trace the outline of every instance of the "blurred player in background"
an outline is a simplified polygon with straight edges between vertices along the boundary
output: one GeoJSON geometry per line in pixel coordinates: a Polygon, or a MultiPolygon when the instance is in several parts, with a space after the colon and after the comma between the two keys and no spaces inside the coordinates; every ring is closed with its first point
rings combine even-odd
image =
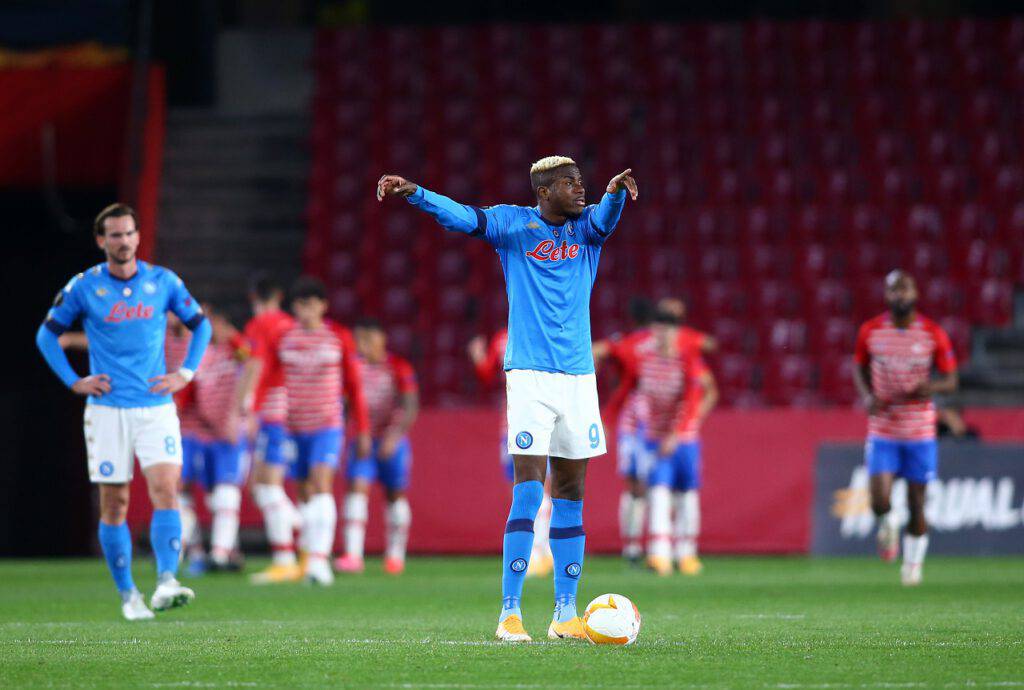
{"type": "Polygon", "coordinates": [[[275,348],[282,367],[287,398],[287,427],[295,446],[295,458],[291,468],[294,478],[300,482],[302,525],[302,543],[308,555],[305,578],[315,584],[329,585],[334,579],[329,560],[334,540],[337,518],[337,507],[333,491],[334,478],[344,443],[343,415],[346,406],[351,415],[356,436],[356,451],[361,458],[369,455],[371,448],[368,413],[364,397],[356,347],[349,331],[325,319],[328,304],[325,286],[316,278],[302,277],[294,283],[291,295],[295,324],[281,335],[275,348]],[[343,405],[342,394],[347,397],[348,405],[343,405]]]}
{"type": "Polygon", "coordinates": [[[643,437],[638,407],[640,399],[635,392],[635,377],[628,375],[621,352],[632,348],[636,341],[648,337],[653,305],[645,298],[633,299],[630,305],[630,317],[633,327],[629,332],[596,342],[593,347],[596,368],[607,359],[615,365],[618,381],[602,412],[603,419],[612,421],[615,428],[616,452],[619,473],[625,484],[624,490],[620,496],[619,511],[620,536],[623,544],[622,556],[632,563],[638,563],[643,557],[642,537],[646,508],[646,477],[650,464],[643,437]]]}
{"type": "Polygon", "coordinates": [[[674,557],[681,572],[692,575],[700,573],[701,565],[695,548],[700,524],[699,496],[701,461],[698,427],[717,403],[718,395],[714,378],[702,359],[699,348],[691,336],[680,329],[678,310],[658,309],[648,335],[634,338],[617,348],[617,357],[622,361],[626,377],[635,381],[636,408],[642,430],[646,452],[651,464],[647,477],[649,509],[648,532],[648,565],[660,575],[672,574],[674,557]]]}
{"type": "Polygon", "coordinates": [[[268,540],[272,553],[272,563],[267,569],[252,576],[251,581],[257,584],[300,581],[304,571],[296,558],[293,532],[302,525],[299,512],[285,491],[284,484],[288,466],[287,452],[289,447],[286,428],[287,402],[283,373],[276,348],[281,335],[294,326],[294,319],[282,309],[284,291],[280,283],[265,275],[257,275],[251,282],[248,296],[253,316],[243,329],[252,351],[243,375],[243,389],[246,394],[252,392],[258,427],[253,456],[254,461],[252,491],[255,502],[261,511],[268,540]]]}
{"type": "Polygon", "coordinates": [[[607,448],[601,423],[592,352],[589,303],[602,247],[619,220],[627,192],[636,200],[637,186],[628,169],[612,178],[599,204],[587,206],[583,180],[577,164],[567,157],[551,156],[534,163],[529,174],[538,205],[532,208],[505,205],[481,209],[460,204],[395,175],[385,175],[378,181],[377,198],[396,194],[434,217],[444,228],[484,239],[497,250],[506,278],[509,312],[509,338],[505,355],[509,448],[514,457],[515,483],[503,547],[502,605],[496,636],[501,640],[519,642],[531,640],[523,625],[520,604],[523,584],[534,539],[534,522],[540,506],[550,455],[552,507],[550,536],[554,565],[555,611],[547,632],[550,639],[586,639],[575,600],[584,560],[583,498],[587,459],[604,454],[607,448]]]}
{"type": "MultiPolygon", "coordinates": [[[[643,555],[643,544],[642,540],[647,508],[647,476],[654,462],[646,442],[642,406],[645,399],[637,393],[635,372],[629,373],[626,361],[638,343],[650,337],[651,308],[645,299],[631,305],[631,315],[635,329],[621,337],[597,342],[594,347],[595,360],[600,361],[607,357],[618,365],[619,381],[605,410],[605,418],[617,420],[616,431],[619,471],[626,485],[620,499],[619,518],[624,557],[631,562],[639,562],[643,555]]],[[[714,352],[718,344],[710,335],[683,325],[686,315],[686,303],[680,298],[661,298],[654,311],[673,316],[678,324],[679,348],[694,350],[699,356],[714,352]]]]}
{"type": "Polygon", "coordinates": [[[925,503],[927,483],[936,477],[938,457],[934,395],[953,393],[958,385],[957,365],[949,337],[942,328],[916,311],[918,292],[914,279],[903,270],[894,270],[885,277],[885,298],[889,311],[864,323],[858,333],[854,355],[854,382],[868,412],[868,435],[865,454],[870,481],[872,509],[878,520],[878,548],[882,558],[890,562],[898,556],[900,527],[891,511],[891,496],[894,477],[901,477],[907,481],[907,501],[911,517],[903,541],[902,583],[910,586],[920,584],[928,542],[925,503]],[[938,372],[938,378],[931,379],[933,366],[938,372]]]}
{"type": "MultiPolygon", "coordinates": [[[[201,574],[207,570],[206,556],[196,511],[195,501],[191,488],[200,476],[196,469],[202,467],[205,446],[212,439],[209,430],[202,421],[195,404],[195,386],[189,386],[175,394],[174,398],[180,423],[182,457],[183,461],[179,494],[179,502],[182,526],[181,554],[187,554],[189,559],[189,575],[201,574]]],[[[181,366],[187,354],[191,338],[190,332],[173,313],[169,311],[165,349],[166,362],[168,370],[174,370],[181,366]]]]}
{"type": "MultiPolygon", "coordinates": [[[[508,329],[501,329],[492,336],[489,342],[482,336],[474,337],[468,345],[467,351],[478,379],[483,386],[488,387],[493,385],[498,377],[504,382],[504,372],[503,367],[508,337],[508,329]]],[[[527,571],[527,577],[542,577],[552,572],[553,562],[549,541],[550,518],[552,508],[549,485],[545,483],[543,498],[534,523],[534,541],[527,571]]],[[[499,455],[504,475],[510,483],[514,483],[514,472],[512,456],[509,450],[507,420],[503,424],[499,449],[499,455]]]]}
{"type": "Polygon", "coordinates": [[[387,504],[385,516],[387,539],[384,564],[385,572],[398,575],[404,571],[407,540],[411,519],[411,512],[406,495],[413,454],[407,434],[418,414],[419,398],[415,373],[407,360],[387,351],[387,336],[380,323],[373,319],[363,319],[355,326],[354,333],[360,360],[364,394],[369,416],[373,451],[368,455],[359,455],[353,443],[350,449],[347,465],[348,492],[344,508],[345,528],[345,554],[335,560],[335,568],[342,572],[362,572],[364,568],[363,556],[370,490],[374,482],[379,482],[384,490],[387,504]]]}
{"type": "Polygon", "coordinates": [[[204,310],[212,325],[212,341],[203,362],[196,374],[193,387],[195,408],[205,429],[209,430],[209,438],[202,446],[202,452],[193,457],[202,459],[199,467],[193,467],[192,478],[204,489],[207,507],[212,516],[209,570],[240,570],[242,563],[238,547],[239,513],[241,506],[241,489],[248,474],[249,454],[246,424],[249,412],[242,367],[252,352],[247,341],[223,314],[212,305],[204,303],[204,310]]]}
{"type": "Polygon", "coordinates": [[[90,479],[99,486],[100,511],[99,542],[122,600],[122,614],[129,620],[153,618],[133,580],[131,570],[132,540],[126,521],[135,457],[139,459],[154,509],[149,533],[156,559],[157,585],[149,605],[159,611],[184,605],[194,600],[194,592],[177,581],[182,528],[177,499],[182,462],[180,429],[172,395],[185,388],[192,379],[210,339],[211,326],[179,277],[169,270],[136,259],[139,237],[135,211],[124,204],[111,204],[94,221],[94,237],[107,260],[72,278],[59,293],[36,335],[36,343],[49,366],[72,392],[88,396],[84,420],[90,479]],[[168,374],[165,361],[166,313],[171,310],[193,333],[183,366],[168,374]],[[81,377],[73,370],[57,338],[81,318],[89,345],[90,375],[81,377]]]}

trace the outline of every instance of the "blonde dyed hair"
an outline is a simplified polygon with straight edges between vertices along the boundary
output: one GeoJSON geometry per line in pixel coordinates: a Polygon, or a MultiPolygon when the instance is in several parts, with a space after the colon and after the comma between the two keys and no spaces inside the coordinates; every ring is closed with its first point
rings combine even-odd
{"type": "Polygon", "coordinates": [[[553,169],[569,165],[577,165],[573,159],[565,156],[559,156],[555,155],[545,157],[533,163],[530,170],[530,175],[546,172],[553,169]]]}

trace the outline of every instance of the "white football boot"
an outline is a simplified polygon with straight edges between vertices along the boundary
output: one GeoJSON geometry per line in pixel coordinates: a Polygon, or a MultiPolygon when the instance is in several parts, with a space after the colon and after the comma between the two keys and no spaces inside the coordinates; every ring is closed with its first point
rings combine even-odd
{"type": "Polygon", "coordinates": [[[326,558],[310,558],[306,569],[305,578],[308,583],[316,585],[328,586],[333,584],[334,580],[334,576],[329,563],[326,558]]]}
{"type": "Polygon", "coordinates": [[[194,591],[184,586],[173,577],[159,584],[151,598],[150,605],[154,611],[163,611],[184,606],[192,602],[195,597],[194,591]]]}
{"type": "Polygon", "coordinates": [[[139,591],[135,589],[132,593],[129,599],[122,604],[122,613],[125,619],[130,621],[154,619],[155,615],[146,605],[144,599],[139,591]]]}

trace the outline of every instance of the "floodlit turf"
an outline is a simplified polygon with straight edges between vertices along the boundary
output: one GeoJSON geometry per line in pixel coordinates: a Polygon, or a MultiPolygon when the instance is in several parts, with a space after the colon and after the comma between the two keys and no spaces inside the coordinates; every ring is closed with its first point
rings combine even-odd
{"type": "MultiPolygon", "coordinates": [[[[299,585],[254,588],[241,576],[210,576],[188,582],[197,589],[197,602],[188,609],[159,614],[156,622],[125,623],[101,561],[0,561],[0,687],[231,687],[538,688],[582,686],[596,688],[907,688],[1024,687],[1024,562],[1020,559],[929,559],[923,587],[905,590],[898,583],[897,567],[869,559],[708,558],[702,577],[660,579],[610,558],[589,558],[580,599],[611,591],[633,597],[645,619],[638,643],[632,648],[600,648],[574,642],[548,642],[544,637],[550,614],[551,581],[528,582],[524,610],[526,627],[540,642],[518,646],[492,642],[498,599],[498,559],[415,559],[400,579],[381,575],[379,561],[369,562],[367,575],[341,577],[333,588],[317,589],[299,585]]],[[[152,593],[151,561],[136,565],[136,580],[152,593]]]]}

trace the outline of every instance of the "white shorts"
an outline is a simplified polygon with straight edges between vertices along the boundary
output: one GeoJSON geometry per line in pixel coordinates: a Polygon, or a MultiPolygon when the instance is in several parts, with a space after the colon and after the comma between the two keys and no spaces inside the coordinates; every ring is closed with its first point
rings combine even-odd
{"type": "Polygon", "coordinates": [[[93,404],[86,404],[84,416],[84,427],[90,479],[94,483],[128,483],[133,477],[134,460],[136,455],[143,470],[157,463],[182,464],[180,425],[174,403],[164,405],[136,408],[122,408],[93,404]]]}
{"type": "Polygon", "coordinates": [[[512,370],[506,372],[507,392],[508,452],[513,455],[533,455],[575,459],[595,457],[606,453],[606,441],[600,415],[595,374],[576,375],[528,370],[512,370]]]}

